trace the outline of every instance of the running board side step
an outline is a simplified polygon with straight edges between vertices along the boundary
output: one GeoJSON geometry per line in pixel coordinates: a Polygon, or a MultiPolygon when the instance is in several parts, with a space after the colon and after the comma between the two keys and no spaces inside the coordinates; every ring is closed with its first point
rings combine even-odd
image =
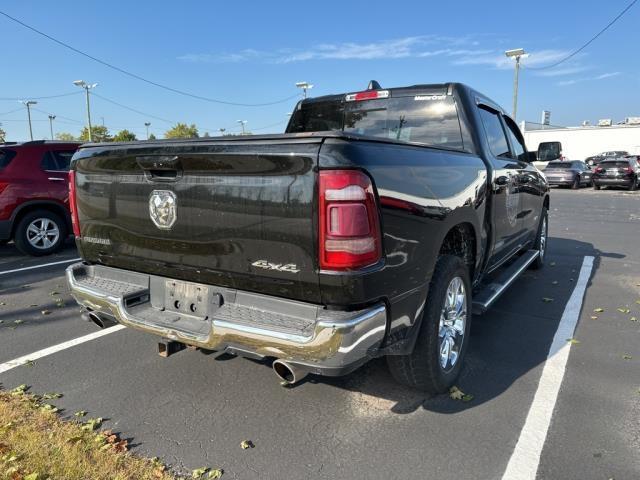
{"type": "Polygon", "coordinates": [[[510,265],[498,276],[490,283],[482,287],[482,289],[475,293],[473,300],[473,314],[481,314],[487,311],[488,309],[499,297],[528,267],[532,262],[536,260],[539,255],[539,250],[528,250],[510,265]]]}

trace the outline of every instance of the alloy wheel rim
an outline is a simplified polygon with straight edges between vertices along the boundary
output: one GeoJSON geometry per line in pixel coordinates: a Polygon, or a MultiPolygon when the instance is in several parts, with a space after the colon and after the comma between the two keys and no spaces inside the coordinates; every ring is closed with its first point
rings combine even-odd
{"type": "Polygon", "coordinates": [[[439,362],[441,369],[445,372],[451,371],[459,361],[461,350],[463,345],[466,326],[467,312],[467,298],[463,280],[459,277],[454,277],[449,284],[446,291],[444,303],[440,316],[439,329],[439,362]]]}
{"type": "Polygon", "coordinates": [[[30,245],[36,249],[43,250],[50,248],[56,244],[60,236],[60,232],[57,224],[48,218],[37,218],[32,221],[27,228],[27,239],[30,245]]]}

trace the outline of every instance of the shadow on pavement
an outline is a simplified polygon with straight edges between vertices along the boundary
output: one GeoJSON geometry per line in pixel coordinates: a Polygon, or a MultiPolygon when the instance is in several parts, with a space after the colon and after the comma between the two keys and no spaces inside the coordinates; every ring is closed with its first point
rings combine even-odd
{"type": "MultiPolygon", "coordinates": [[[[597,250],[592,244],[563,238],[550,238],[550,248],[545,267],[537,271],[529,270],[520,277],[486,314],[473,317],[470,343],[465,364],[458,383],[461,390],[474,396],[471,402],[452,401],[447,394],[432,396],[398,385],[392,378],[383,359],[376,359],[350,375],[340,378],[309,376],[307,382],[320,383],[388,400],[392,405],[389,411],[399,414],[411,413],[420,408],[439,413],[455,413],[476,407],[499,396],[524,375],[545,361],[559,322],[576,282],[585,256],[594,256],[594,264],[591,277],[596,274],[601,257],[621,259],[625,255],[597,250]],[[543,298],[553,298],[552,302],[544,302],[543,298]]],[[[592,284],[590,279],[587,288],[592,284]]]]}

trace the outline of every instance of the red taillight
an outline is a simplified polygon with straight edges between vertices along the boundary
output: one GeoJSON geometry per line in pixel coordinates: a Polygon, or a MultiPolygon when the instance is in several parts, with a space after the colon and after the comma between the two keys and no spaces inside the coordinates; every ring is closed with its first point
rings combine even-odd
{"type": "Polygon", "coordinates": [[[377,208],[372,184],[368,176],[357,170],[326,170],[319,173],[319,258],[320,268],[326,270],[353,270],[377,263],[381,257],[380,227],[377,208]]]}
{"type": "Polygon", "coordinates": [[[351,94],[346,95],[345,100],[348,101],[359,101],[375,99],[382,98],[389,98],[389,90],[368,90],[362,92],[351,94]]]}
{"type": "Polygon", "coordinates": [[[596,167],[595,171],[596,173],[600,173],[604,171],[605,170],[601,167],[596,167]]]}
{"type": "Polygon", "coordinates": [[[626,173],[632,174],[633,172],[634,174],[634,171],[632,167],[626,167],[625,169],[626,173]]]}
{"type": "Polygon", "coordinates": [[[71,170],[69,172],[69,203],[71,215],[73,230],[75,237],[80,237],[81,235],[78,214],[76,198],[76,190],[75,171],[71,170]]]}

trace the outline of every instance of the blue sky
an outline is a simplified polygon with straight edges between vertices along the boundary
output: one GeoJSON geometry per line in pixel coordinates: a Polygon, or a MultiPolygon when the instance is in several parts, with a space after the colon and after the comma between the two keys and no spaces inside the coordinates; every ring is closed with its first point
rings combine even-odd
{"type": "MultiPolygon", "coordinates": [[[[596,1],[476,2],[374,1],[272,2],[185,2],[112,1],[95,4],[91,2],[4,0],[0,10],[97,57],[151,80],[204,96],[240,103],[264,103],[296,95],[295,81],[313,82],[312,96],[364,89],[371,78],[379,81],[383,87],[447,81],[467,82],[511,111],[513,65],[503,55],[505,49],[523,47],[532,54],[522,64],[518,120],[539,121],[541,109],[551,110],[553,124],[567,125],[602,118],[619,120],[627,116],[640,116],[640,58],[636,39],[640,21],[640,5],[635,6],[585,51],[555,69],[533,70],[559,59],[586,41],[627,5],[630,0],[596,1]]],[[[126,127],[144,138],[144,121],[151,121],[151,131],[159,136],[176,121],[196,123],[202,133],[224,127],[230,132],[239,130],[236,119],[248,120],[247,128],[258,133],[281,131],[296,100],[259,108],[218,105],[176,95],[128,77],[63,48],[0,16],[0,30],[3,39],[0,96],[25,98],[79,92],[75,95],[40,100],[33,114],[34,138],[49,136],[48,112],[56,115],[55,130],[78,134],[85,119],[84,98],[71,81],[79,79],[100,83],[94,93],[145,113],[132,112],[93,96],[92,115],[94,123],[104,123],[113,132],[126,127]]],[[[0,100],[0,121],[10,140],[28,139],[26,112],[16,100],[0,100]]]]}

